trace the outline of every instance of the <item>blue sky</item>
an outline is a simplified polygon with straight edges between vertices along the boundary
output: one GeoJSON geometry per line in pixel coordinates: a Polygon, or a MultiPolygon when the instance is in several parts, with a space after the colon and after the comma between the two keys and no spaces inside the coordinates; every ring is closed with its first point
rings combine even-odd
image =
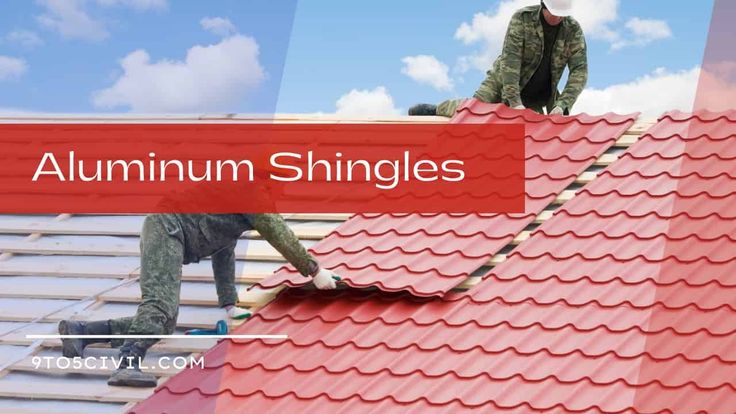
{"type": "MultiPolygon", "coordinates": [[[[499,45],[498,32],[504,30],[504,9],[514,9],[525,0],[482,1],[376,0],[369,2],[323,0],[295,1],[211,0],[4,0],[0,7],[0,108],[39,112],[313,112],[334,112],[339,99],[344,112],[400,112],[416,102],[438,102],[445,98],[471,95],[483,77],[482,69],[499,45]],[[188,62],[186,53],[197,45],[215,47],[196,49],[188,62]],[[439,69],[425,73],[430,57],[439,69]],[[424,56],[411,68],[405,58],[424,56]],[[201,19],[221,17],[205,28],[201,19]],[[127,69],[120,64],[127,56],[127,69]],[[465,23],[466,31],[457,31],[465,23]]],[[[599,107],[625,110],[675,108],[690,100],[688,93],[674,94],[671,89],[689,89],[698,75],[692,71],[702,60],[713,1],[682,3],[660,0],[576,0],[597,5],[581,9],[578,17],[586,28],[589,50],[591,91],[581,98],[583,109],[594,111],[599,107]],[[669,89],[663,96],[651,96],[657,89],[669,89]],[[636,103],[657,98],[655,103],[636,103]]]]}

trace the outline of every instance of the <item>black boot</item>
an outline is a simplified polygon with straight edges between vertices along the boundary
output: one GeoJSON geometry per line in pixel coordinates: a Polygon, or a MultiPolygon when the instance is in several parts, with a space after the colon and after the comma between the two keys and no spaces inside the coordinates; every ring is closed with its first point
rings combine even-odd
{"type": "MultiPolygon", "coordinates": [[[[63,320],[59,322],[58,329],[59,334],[64,335],[111,335],[110,325],[108,320],[100,321],[93,321],[87,322],[81,321],[63,320]]],[[[94,343],[103,343],[110,342],[110,339],[92,339],[70,338],[62,338],[62,352],[63,356],[69,358],[82,357],[84,349],[87,345],[94,343]]]]}
{"type": "Polygon", "coordinates": [[[437,116],[437,106],[429,104],[417,104],[409,109],[408,115],[413,116],[437,116]]]}
{"type": "Polygon", "coordinates": [[[153,374],[141,371],[140,364],[145,356],[146,350],[138,347],[133,342],[126,342],[120,349],[119,357],[121,361],[121,365],[112,375],[108,380],[107,384],[113,386],[146,387],[153,387],[157,386],[157,379],[153,374]]]}

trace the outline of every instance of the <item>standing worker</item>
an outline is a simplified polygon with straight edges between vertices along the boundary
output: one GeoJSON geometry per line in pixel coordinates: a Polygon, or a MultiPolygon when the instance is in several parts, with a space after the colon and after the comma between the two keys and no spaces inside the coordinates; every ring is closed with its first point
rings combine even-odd
{"type": "MultiPolygon", "coordinates": [[[[168,335],[174,332],[178,315],[182,265],[198,261],[202,258],[211,256],[220,306],[233,309],[238,299],[235,283],[235,245],[243,232],[254,229],[305,277],[311,277],[317,289],[334,289],[339,277],[330,270],[322,269],[302,245],[280,215],[276,214],[155,214],[146,217],[141,236],[141,267],[140,284],[142,299],[135,316],[108,320],[87,322],[63,320],[59,325],[59,333],[63,335],[168,335]]],[[[156,387],[157,381],[153,374],[141,371],[140,364],[149,348],[159,340],[155,339],[127,339],[123,341],[113,339],[62,339],[64,357],[80,357],[86,345],[98,342],[111,342],[113,346],[120,346],[119,356],[121,364],[108,381],[109,385],[141,387],[156,387]]]]}
{"type": "MultiPolygon", "coordinates": [[[[527,108],[543,114],[545,107],[549,115],[569,115],[571,109],[587,83],[588,71],[586,42],[581,26],[571,15],[573,0],[542,0],[541,5],[522,8],[513,15],[507,31],[502,51],[474,96],[478,100],[489,103],[503,103],[512,108],[519,109],[527,108]],[[557,88],[566,65],[569,69],[569,79],[561,95],[557,88]]],[[[430,116],[436,115],[452,117],[464,99],[445,101],[439,105],[419,104],[409,109],[409,115],[430,116]]]]}

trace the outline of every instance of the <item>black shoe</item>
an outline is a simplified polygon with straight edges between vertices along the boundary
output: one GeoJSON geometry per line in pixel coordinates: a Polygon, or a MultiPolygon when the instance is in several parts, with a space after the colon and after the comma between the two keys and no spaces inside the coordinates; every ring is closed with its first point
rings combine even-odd
{"type": "Polygon", "coordinates": [[[144,388],[157,387],[157,379],[153,374],[146,372],[142,372],[139,365],[145,356],[146,350],[142,349],[131,343],[125,343],[120,349],[120,366],[111,376],[106,383],[111,386],[123,386],[144,388]]]}
{"type": "MultiPolygon", "coordinates": [[[[110,335],[111,331],[107,320],[86,322],[82,321],[63,320],[58,323],[58,332],[62,335],[110,335]]],[[[71,338],[62,338],[62,352],[63,356],[69,358],[82,357],[86,346],[93,343],[101,343],[110,342],[110,339],[93,339],[71,338]]]]}
{"type": "Polygon", "coordinates": [[[409,109],[408,115],[413,116],[437,116],[437,106],[430,104],[417,104],[409,109]]]}
{"type": "Polygon", "coordinates": [[[129,367],[117,369],[110,377],[107,382],[108,385],[113,386],[123,386],[141,388],[151,388],[157,386],[157,379],[153,374],[141,371],[139,366],[133,366],[129,367]]]}
{"type": "MultiPolygon", "coordinates": [[[[75,338],[71,339],[67,338],[62,338],[62,352],[63,356],[68,358],[81,357],[83,356],[83,351],[86,345],[85,340],[80,338],[75,338]]],[[[85,327],[86,323],[81,321],[61,320],[58,325],[58,331],[60,335],[85,335],[85,327]]]]}

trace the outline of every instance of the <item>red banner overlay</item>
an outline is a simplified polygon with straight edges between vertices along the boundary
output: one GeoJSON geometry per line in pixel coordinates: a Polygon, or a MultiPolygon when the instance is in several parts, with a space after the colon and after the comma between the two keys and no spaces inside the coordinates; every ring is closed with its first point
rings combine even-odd
{"type": "Polygon", "coordinates": [[[515,124],[484,125],[476,124],[6,124],[0,126],[0,188],[2,213],[140,213],[163,212],[210,213],[269,212],[293,213],[424,212],[428,213],[519,212],[524,211],[524,126],[515,124]]]}

